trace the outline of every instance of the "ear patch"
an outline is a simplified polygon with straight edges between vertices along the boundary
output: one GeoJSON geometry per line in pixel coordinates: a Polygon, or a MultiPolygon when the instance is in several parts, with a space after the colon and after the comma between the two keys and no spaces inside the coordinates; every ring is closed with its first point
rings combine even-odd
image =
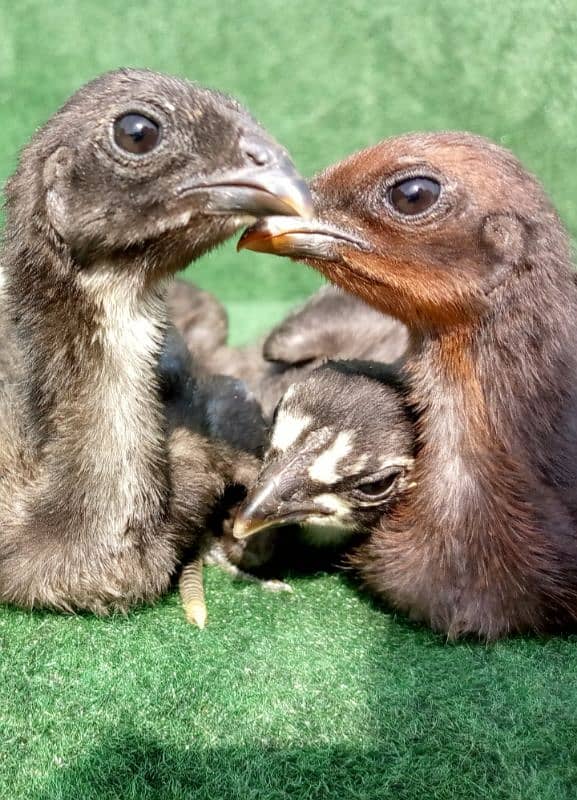
{"type": "Polygon", "coordinates": [[[485,216],[481,229],[481,239],[483,243],[496,259],[503,263],[516,264],[522,260],[525,249],[527,231],[524,221],[515,214],[497,213],[485,216]]]}
{"type": "Polygon", "coordinates": [[[61,238],[66,239],[66,224],[67,208],[60,185],[68,172],[72,157],[69,149],[61,146],[46,159],[43,170],[43,183],[46,190],[46,209],[50,223],[61,238]]]}
{"type": "Polygon", "coordinates": [[[337,436],[331,446],[317,457],[309,469],[309,475],[311,479],[317,482],[329,485],[336,483],[342,477],[337,471],[337,464],[350,453],[352,449],[352,442],[353,436],[352,431],[341,431],[337,436]]]}

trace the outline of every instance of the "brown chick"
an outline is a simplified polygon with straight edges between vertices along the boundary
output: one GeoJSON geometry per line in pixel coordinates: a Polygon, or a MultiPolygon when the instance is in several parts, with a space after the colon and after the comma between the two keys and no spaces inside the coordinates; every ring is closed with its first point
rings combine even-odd
{"type": "Polygon", "coordinates": [[[543,189],[512,154],[485,139],[465,133],[411,134],[387,140],[326,170],[312,182],[317,216],[311,221],[273,219],[248,233],[239,245],[300,259],[383,312],[394,315],[409,327],[410,342],[403,368],[411,402],[418,412],[418,446],[413,488],[384,527],[374,532],[355,560],[368,587],[412,616],[453,637],[468,633],[491,639],[516,631],[572,627],[577,616],[577,298],[566,233],[543,189]]]}
{"type": "Polygon", "coordinates": [[[186,81],[145,71],[122,70],[104,75],[82,88],[40,129],[22,153],[18,169],[6,186],[6,226],[0,268],[9,321],[6,332],[18,356],[19,381],[0,383],[0,600],[28,607],[45,606],[67,610],[124,611],[136,602],[151,601],[167,588],[183,556],[194,558],[205,546],[207,520],[238,470],[235,455],[225,444],[213,443],[181,426],[172,427],[160,402],[156,370],[166,318],[163,287],[175,272],[230,236],[245,222],[268,213],[307,213],[309,194],[285,153],[236,101],[186,81]]]}

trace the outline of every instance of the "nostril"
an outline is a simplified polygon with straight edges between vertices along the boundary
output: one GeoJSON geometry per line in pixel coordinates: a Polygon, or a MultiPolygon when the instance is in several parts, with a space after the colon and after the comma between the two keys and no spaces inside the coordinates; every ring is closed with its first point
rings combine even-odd
{"type": "Polygon", "coordinates": [[[266,166],[271,160],[271,153],[267,148],[255,142],[246,142],[243,147],[244,152],[248,160],[257,166],[266,166]]]}

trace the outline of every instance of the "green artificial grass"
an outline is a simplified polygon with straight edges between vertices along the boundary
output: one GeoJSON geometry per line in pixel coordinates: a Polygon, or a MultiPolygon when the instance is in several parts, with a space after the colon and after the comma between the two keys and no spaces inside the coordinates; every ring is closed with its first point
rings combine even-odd
{"type": "Polygon", "coordinates": [[[336,575],[295,580],[295,595],[270,595],[253,586],[235,584],[216,570],[208,570],[207,590],[211,622],[203,633],[185,624],[176,595],[124,618],[61,617],[46,613],[3,612],[0,623],[3,646],[0,685],[5,780],[3,797],[51,800],[157,800],[188,798],[400,798],[527,798],[574,798],[577,779],[575,732],[576,683],[574,674],[577,639],[525,640],[520,638],[488,647],[475,643],[445,644],[441,638],[379,610],[336,575]]]}
{"type": "MultiPolygon", "coordinates": [[[[176,594],[124,618],[70,617],[0,608],[0,800],[186,800],[194,798],[411,800],[471,798],[539,800],[574,798],[577,792],[577,638],[517,638],[487,646],[472,641],[449,646],[441,638],[377,607],[339,575],[294,580],[294,596],[265,595],[257,586],[240,586],[213,569],[206,571],[210,626],[202,633],[185,625],[176,594]]],[[[187,76],[236,94],[291,151],[305,175],[384,136],[416,129],[464,128],[485,134],[511,147],[543,180],[574,236],[577,232],[575,149],[577,5],[572,0],[393,2],[362,0],[316,4],[306,0],[245,0],[241,3],[194,0],[124,2],[81,0],[0,0],[0,182],[14,169],[18,148],[76,87],[99,72],[122,65],[145,66],[187,76]]],[[[287,261],[235,252],[233,242],[189,270],[189,276],[218,295],[229,306],[233,341],[247,341],[268,327],[320,283],[317,276],[287,261]]]]}

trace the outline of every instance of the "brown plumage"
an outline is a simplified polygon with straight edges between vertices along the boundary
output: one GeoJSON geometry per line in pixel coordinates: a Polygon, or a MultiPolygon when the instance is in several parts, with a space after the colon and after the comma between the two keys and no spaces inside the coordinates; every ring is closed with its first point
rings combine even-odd
{"type": "Polygon", "coordinates": [[[510,153],[484,139],[463,133],[409,135],[385,141],[326,170],[312,184],[317,213],[313,222],[273,220],[246,235],[244,246],[299,258],[382,311],[403,321],[409,327],[410,343],[403,369],[412,402],[419,413],[419,447],[414,474],[415,487],[390,520],[357,554],[356,562],[369,588],[403,610],[451,636],[471,633],[490,638],[521,630],[543,630],[573,625],[577,614],[577,291],[572,273],[566,232],[539,184],[510,153]]]}
{"type": "Polygon", "coordinates": [[[382,315],[354,296],[330,285],[322,288],[273,328],[267,336],[254,344],[235,348],[227,345],[228,321],[226,310],[213,296],[184,281],[175,281],[168,290],[167,301],[170,318],[184,338],[201,373],[229,375],[243,380],[261,404],[266,418],[271,417],[278,402],[289,386],[309,373],[327,359],[369,359],[389,363],[400,357],[406,348],[407,336],[405,326],[389,316],[382,315]]]}
{"type": "Polygon", "coordinates": [[[234,100],[181,80],[144,71],[123,70],[102,76],[80,90],[32,139],[6,189],[7,218],[1,264],[10,347],[17,352],[17,368],[0,385],[0,600],[26,606],[48,606],[61,609],[124,610],[136,602],[151,600],[167,588],[183,554],[193,558],[203,547],[207,518],[239,471],[235,453],[225,444],[210,442],[185,427],[169,425],[159,399],[156,368],[165,320],[164,285],[173,273],[231,235],[246,220],[277,211],[307,210],[308,194],[285,153],[234,100]]]}

